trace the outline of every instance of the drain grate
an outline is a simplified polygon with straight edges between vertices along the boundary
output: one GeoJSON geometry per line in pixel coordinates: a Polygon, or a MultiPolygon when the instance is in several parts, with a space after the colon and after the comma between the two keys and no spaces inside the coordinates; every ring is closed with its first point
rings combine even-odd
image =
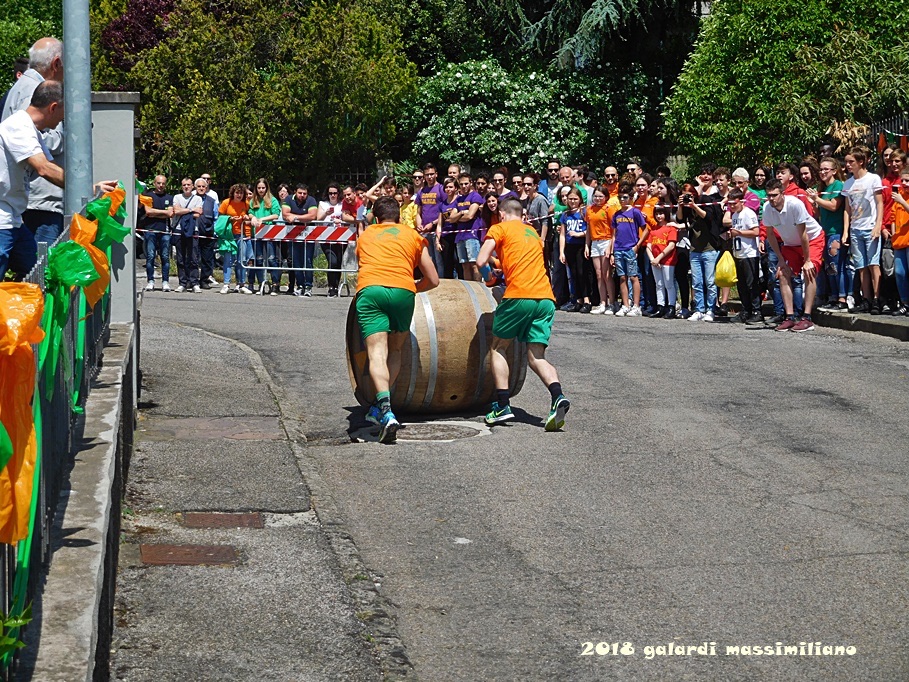
{"type": "Polygon", "coordinates": [[[183,525],[189,528],[264,528],[264,517],[260,512],[242,513],[216,513],[194,512],[184,512],[183,517],[183,525]]]}
{"type": "Polygon", "coordinates": [[[140,554],[143,564],[150,565],[235,565],[239,562],[239,557],[235,548],[230,545],[178,545],[156,544],[141,544],[140,549],[140,554]]]}

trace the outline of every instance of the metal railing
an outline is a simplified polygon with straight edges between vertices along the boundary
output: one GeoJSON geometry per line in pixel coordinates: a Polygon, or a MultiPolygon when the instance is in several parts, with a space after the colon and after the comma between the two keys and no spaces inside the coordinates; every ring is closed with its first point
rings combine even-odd
{"type": "MultiPolygon", "coordinates": [[[[62,487],[70,473],[78,432],[78,419],[93,380],[97,375],[104,345],[109,335],[110,290],[92,308],[82,307],[83,290],[75,286],[69,294],[69,314],[62,331],[61,353],[53,379],[52,390],[48,390],[41,373],[36,373],[36,386],[33,400],[39,405],[42,417],[39,444],[39,470],[37,508],[29,558],[25,604],[33,603],[41,585],[41,575],[51,554],[51,531],[62,487]],[[84,343],[80,342],[79,321],[85,318],[84,343]]],[[[14,587],[19,566],[18,547],[0,543],[0,607],[5,615],[10,613],[14,599],[14,587]]],[[[44,293],[48,251],[54,246],[70,240],[69,231],[65,231],[53,245],[38,243],[38,263],[22,281],[37,284],[44,293]]],[[[16,659],[5,669],[0,661],[0,680],[7,680],[16,667],[16,659]]],[[[36,368],[38,361],[37,346],[33,346],[36,368]]]]}

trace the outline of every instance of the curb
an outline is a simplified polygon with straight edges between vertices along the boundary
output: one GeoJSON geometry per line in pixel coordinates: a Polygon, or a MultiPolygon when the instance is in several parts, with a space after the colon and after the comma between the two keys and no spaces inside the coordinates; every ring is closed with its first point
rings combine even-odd
{"type": "Polygon", "coordinates": [[[343,579],[356,603],[358,620],[364,625],[360,635],[377,660],[384,680],[394,681],[401,680],[413,681],[418,679],[398,631],[395,607],[381,592],[366,566],[337,506],[329,487],[319,473],[317,462],[306,451],[306,439],[303,420],[286,409],[285,404],[291,402],[283,388],[273,380],[256,350],[240,341],[192,326],[155,318],[160,322],[203,333],[234,345],[245,352],[257,377],[269,390],[277,405],[279,421],[296,459],[299,469],[310,492],[310,503],[336,557],[343,579]]]}
{"type": "MultiPolygon", "coordinates": [[[[829,312],[815,309],[812,313],[812,320],[816,326],[855,332],[861,332],[893,338],[900,341],[909,341],[909,318],[894,318],[890,315],[874,316],[865,314],[859,315],[846,312],[829,312]]],[[[774,313],[772,304],[765,301],[762,306],[762,311],[767,319],[773,317],[774,313]]],[[[729,301],[730,314],[739,312],[742,304],[738,301],[729,301]]]]}

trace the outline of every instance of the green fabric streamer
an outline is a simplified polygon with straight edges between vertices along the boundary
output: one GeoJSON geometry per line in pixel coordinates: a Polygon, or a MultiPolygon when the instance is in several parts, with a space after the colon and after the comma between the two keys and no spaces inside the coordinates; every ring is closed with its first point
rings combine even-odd
{"type": "Polygon", "coordinates": [[[52,248],[49,253],[45,279],[48,289],[60,284],[67,287],[76,286],[84,287],[94,282],[100,277],[85,247],[73,241],[67,241],[52,248]]]}
{"type": "Polygon", "coordinates": [[[0,422],[0,471],[4,468],[14,453],[12,442],[5,427],[0,422]]]}
{"type": "Polygon", "coordinates": [[[214,229],[217,240],[217,250],[222,253],[229,252],[234,256],[238,255],[237,241],[230,223],[230,217],[226,215],[219,215],[215,222],[214,229]]]}
{"type": "Polygon", "coordinates": [[[113,243],[122,243],[126,236],[130,233],[130,229],[117,220],[110,212],[112,201],[110,197],[101,197],[88,203],[85,208],[85,213],[87,217],[98,222],[98,231],[93,244],[103,251],[113,243]]]}
{"type": "Polygon", "coordinates": [[[86,342],[86,322],[85,318],[88,311],[87,301],[85,297],[84,292],[80,290],[79,295],[79,314],[77,324],[77,329],[75,343],[73,375],[74,376],[72,401],[73,411],[79,414],[83,414],[83,409],[81,405],[82,399],[82,387],[84,375],[84,362],[86,342]]]}

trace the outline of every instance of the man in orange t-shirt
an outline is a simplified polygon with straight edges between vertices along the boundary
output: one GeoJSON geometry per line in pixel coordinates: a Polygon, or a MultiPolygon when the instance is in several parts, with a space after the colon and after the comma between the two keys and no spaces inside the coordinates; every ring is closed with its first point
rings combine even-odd
{"type": "Polygon", "coordinates": [[[373,207],[373,214],[377,223],[366,228],[357,241],[356,246],[359,264],[358,283],[355,305],[357,318],[367,349],[370,377],[376,390],[376,404],[370,407],[366,417],[368,421],[381,427],[379,441],[383,443],[395,443],[397,430],[402,427],[391,410],[390,390],[400,370],[401,352],[408,335],[413,314],[415,294],[438,286],[439,279],[424,236],[400,223],[400,208],[394,197],[385,196],[377,199],[373,207]],[[414,282],[413,273],[418,267],[423,276],[419,282],[414,282]]]}
{"type": "Polygon", "coordinates": [[[476,262],[485,279],[489,273],[488,263],[494,250],[498,255],[507,284],[503,299],[496,309],[492,328],[493,340],[490,364],[496,385],[497,397],[485,419],[487,424],[492,425],[515,419],[510,407],[509,370],[505,354],[515,338],[528,344],[528,364],[548,388],[552,397],[550,409],[545,425],[546,431],[555,431],[563,427],[570,402],[563,396],[556,369],[545,358],[545,350],[549,343],[555,311],[555,301],[544,265],[542,241],[534,228],[522,222],[522,207],[519,200],[509,198],[500,202],[498,209],[503,221],[489,229],[476,262]]]}

